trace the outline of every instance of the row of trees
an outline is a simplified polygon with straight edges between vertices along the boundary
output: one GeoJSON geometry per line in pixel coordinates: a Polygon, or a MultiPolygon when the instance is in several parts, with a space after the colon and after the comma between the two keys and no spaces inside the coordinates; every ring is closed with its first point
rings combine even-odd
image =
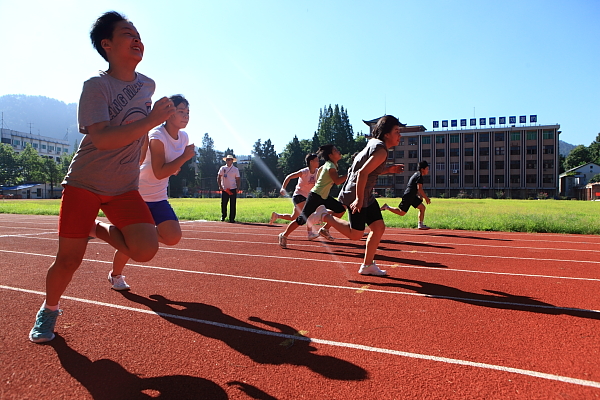
{"type": "Polygon", "coordinates": [[[579,145],[572,149],[570,153],[566,157],[563,164],[566,171],[577,167],[584,164],[590,163],[595,163],[600,165],[600,133],[598,133],[594,141],[588,146],[583,145],[579,145]]]}
{"type": "Polygon", "coordinates": [[[64,154],[61,158],[60,164],[54,160],[40,156],[37,151],[29,143],[21,153],[16,153],[13,149],[11,145],[2,143],[0,146],[0,183],[5,186],[14,186],[28,182],[45,182],[49,183],[52,189],[61,183],[67,171],[73,155],[64,154]]]}

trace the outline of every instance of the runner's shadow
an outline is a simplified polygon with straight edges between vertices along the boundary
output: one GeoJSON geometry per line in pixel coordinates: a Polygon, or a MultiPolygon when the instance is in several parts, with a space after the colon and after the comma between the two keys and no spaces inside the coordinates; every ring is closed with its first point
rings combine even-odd
{"type": "Polygon", "coordinates": [[[531,297],[514,295],[500,291],[490,290],[483,290],[489,294],[483,294],[468,292],[449,286],[420,281],[390,277],[383,278],[389,281],[406,282],[404,283],[391,283],[382,281],[374,282],[367,282],[351,280],[349,282],[361,285],[381,286],[408,289],[432,298],[446,299],[468,304],[492,308],[522,311],[553,315],[566,315],[583,318],[600,320],[600,312],[591,310],[558,307],[554,305],[536,300],[531,297]]]}
{"type": "Polygon", "coordinates": [[[87,389],[94,400],[129,400],[158,398],[174,400],[185,399],[198,399],[221,400],[228,399],[227,393],[218,385],[210,380],[186,375],[175,375],[147,378],[142,378],[129,372],[116,362],[109,359],[102,359],[93,361],[71,348],[61,336],[56,334],[56,338],[46,344],[55,350],[64,369],[87,389]]]}
{"type": "MultiPolygon", "coordinates": [[[[411,242],[403,241],[396,241],[387,239],[383,239],[379,242],[382,244],[393,244],[410,246],[421,247],[433,248],[438,249],[454,249],[454,247],[424,243],[411,242]]],[[[321,242],[337,246],[350,247],[364,249],[365,245],[365,242],[340,241],[331,242],[327,242],[321,241],[321,242]]],[[[379,249],[386,250],[403,251],[400,249],[396,249],[379,246],[379,249]]]]}
{"type": "Polygon", "coordinates": [[[235,386],[239,388],[241,392],[242,392],[248,396],[253,399],[262,400],[277,400],[277,398],[272,396],[261,390],[252,385],[238,381],[231,381],[226,383],[229,386],[235,386]]]}
{"type": "MultiPolygon", "coordinates": [[[[438,263],[422,261],[422,260],[407,259],[403,258],[388,256],[384,254],[376,254],[376,261],[384,261],[396,264],[410,265],[433,268],[449,268],[446,265],[438,263]]],[[[362,259],[364,258],[364,250],[359,253],[351,253],[346,250],[342,251],[343,250],[326,251],[310,250],[310,253],[324,254],[329,255],[333,254],[342,256],[355,258],[362,259]]],[[[296,250],[301,252],[307,252],[304,250],[296,250]]],[[[295,249],[288,248],[288,250],[295,250],[295,249]]]]}
{"type": "Polygon", "coordinates": [[[151,295],[147,298],[131,292],[119,292],[129,300],[146,306],[170,322],[206,337],[222,341],[228,346],[258,363],[263,364],[277,365],[288,364],[307,367],[313,371],[331,379],[344,380],[365,380],[368,376],[367,371],[360,367],[344,360],[329,356],[316,354],[317,349],[310,345],[310,339],[301,335],[296,329],[280,323],[263,320],[257,317],[250,317],[249,320],[277,329],[280,332],[274,332],[238,319],[224,313],[217,307],[201,303],[171,301],[160,295],[151,295]],[[286,338],[280,334],[293,336],[286,338]]]}
{"type": "Polygon", "coordinates": [[[487,240],[488,241],[504,241],[509,242],[513,241],[512,239],[490,238],[478,236],[464,235],[445,234],[437,233],[426,234],[432,236],[447,237],[465,239],[487,240]]]}

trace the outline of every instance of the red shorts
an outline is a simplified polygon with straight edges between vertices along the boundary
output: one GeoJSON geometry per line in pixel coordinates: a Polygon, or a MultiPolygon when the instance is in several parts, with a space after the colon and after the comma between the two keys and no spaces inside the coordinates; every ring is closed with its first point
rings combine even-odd
{"type": "Polygon", "coordinates": [[[146,204],[137,190],[128,192],[117,196],[106,196],[93,193],[85,189],[65,185],[62,196],[59,219],[59,236],[67,238],[87,238],[100,209],[104,212],[109,221],[119,229],[132,224],[143,223],[155,224],[153,218],[146,204]]]}

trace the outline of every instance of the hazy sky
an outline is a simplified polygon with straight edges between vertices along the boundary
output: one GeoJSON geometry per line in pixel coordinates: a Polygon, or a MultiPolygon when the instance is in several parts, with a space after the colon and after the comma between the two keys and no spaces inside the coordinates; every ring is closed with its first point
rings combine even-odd
{"type": "MultiPolygon", "coordinates": [[[[104,12],[114,9],[126,15],[139,30],[146,49],[138,70],[157,81],[156,98],[182,92],[190,101],[191,116],[187,131],[198,147],[206,131],[213,138],[218,151],[231,147],[237,155],[249,154],[255,141],[271,139],[278,153],[296,134],[299,139],[310,139],[318,126],[319,110],[328,104],[345,106],[356,134],[367,130],[362,121],[388,114],[395,115],[404,123],[432,128],[432,121],[468,118],[537,115],[539,124],[560,124],[564,142],[589,145],[600,131],[600,0],[410,1],[278,1],[243,0],[143,1],[121,0],[113,2],[63,1],[0,1],[0,94],[44,95],[70,103],[78,101],[83,81],[108,66],[90,44],[89,29],[94,20],[104,12]]],[[[28,127],[10,127],[18,131],[28,127]]]]}

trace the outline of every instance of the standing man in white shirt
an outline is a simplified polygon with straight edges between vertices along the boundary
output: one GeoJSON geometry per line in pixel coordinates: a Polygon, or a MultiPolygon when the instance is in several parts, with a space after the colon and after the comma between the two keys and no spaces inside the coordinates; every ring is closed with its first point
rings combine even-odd
{"type": "Polygon", "coordinates": [[[218,172],[217,181],[219,188],[221,191],[221,206],[222,216],[221,221],[225,221],[227,214],[227,205],[230,201],[229,222],[234,223],[236,214],[236,206],[237,190],[240,185],[240,174],[238,168],[232,164],[238,160],[232,156],[234,155],[228,155],[223,159],[226,163],[226,165],[221,167],[218,172]]]}

